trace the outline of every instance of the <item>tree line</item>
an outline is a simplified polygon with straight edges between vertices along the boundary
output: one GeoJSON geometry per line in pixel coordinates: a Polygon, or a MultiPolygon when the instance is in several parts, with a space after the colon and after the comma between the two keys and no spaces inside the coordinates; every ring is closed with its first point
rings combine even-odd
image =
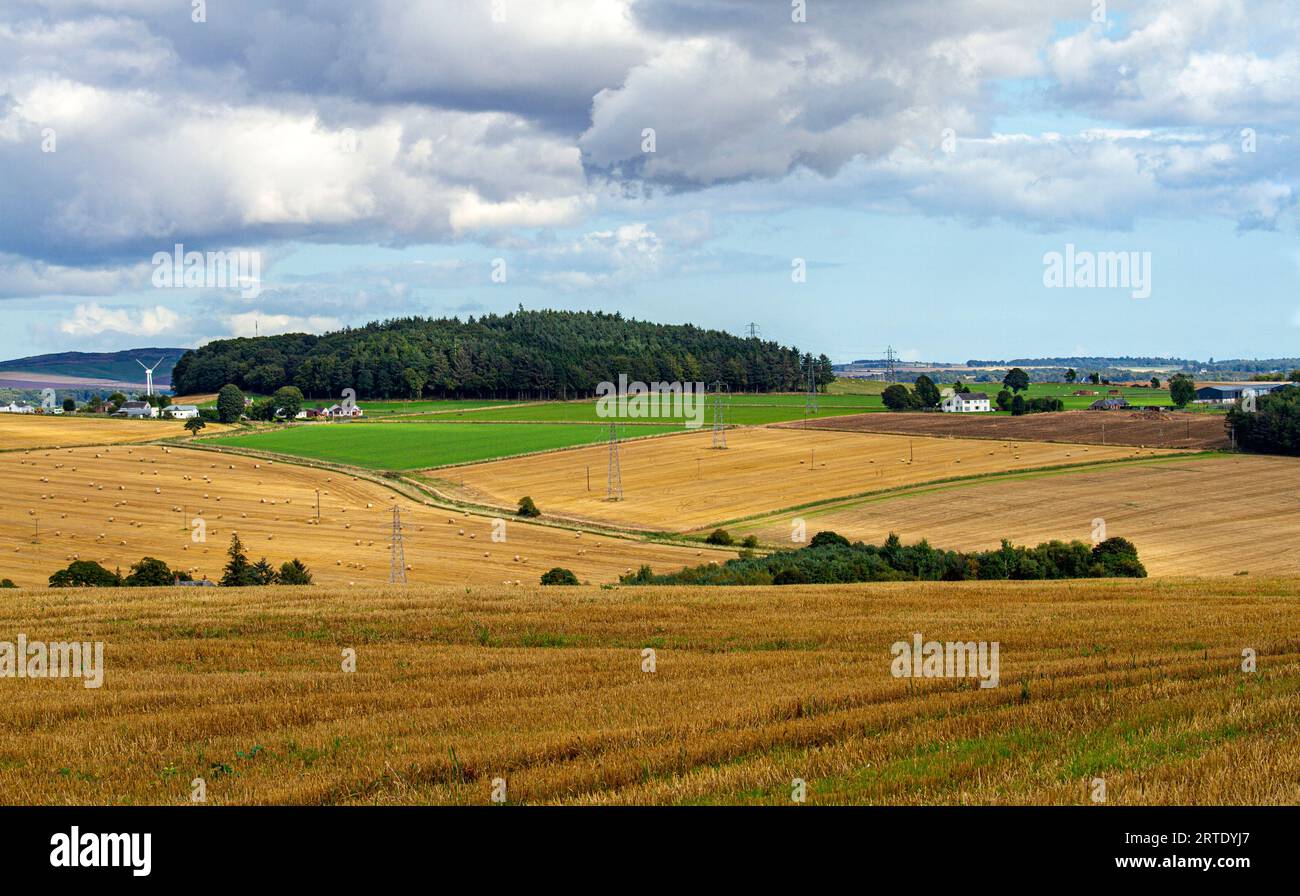
{"type": "MultiPolygon", "coordinates": [[[[125,576],[118,570],[111,571],[94,561],[76,560],[49,577],[49,587],[154,587],[169,586],[181,581],[194,581],[189,573],[182,570],[173,570],[164,561],[151,557],[145,557],[132,566],[125,576]]],[[[239,587],[273,585],[312,585],[312,576],[306,565],[296,558],[285,562],[277,569],[264,557],[254,563],[249,560],[238,535],[234,534],[227,552],[228,561],[219,584],[228,587],[239,587]]]]}
{"type": "Polygon", "coordinates": [[[178,394],[213,393],[228,384],[262,395],[291,384],[309,398],[337,397],[345,387],[366,398],[495,398],[570,399],[591,397],[600,381],[616,381],[619,373],[644,382],[725,382],[731,391],[807,391],[810,371],[819,389],[835,380],[830,360],[757,338],[744,338],[691,325],[663,325],[600,312],[524,311],[466,319],[413,317],[383,321],[320,335],[298,334],[218,340],[184,354],[173,369],[173,387],[178,394]]]}
{"type": "Polygon", "coordinates": [[[806,547],[774,552],[765,556],[744,555],[720,565],[706,564],[658,576],[647,566],[619,579],[623,584],[744,585],[834,584],[881,581],[1031,580],[1112,577],[1146,577],[1146,572],[1132,543],[1116,536],[1091,547],[1079,541],[1051,541],[1034,547],[1016,546],[1004,539],[998,549],[969,553],[937,549],[924,540],[912,545],[903,545],[897,535],[891,533],[882,546],[853,542],[835,532],[819,532],[806,547]]]}

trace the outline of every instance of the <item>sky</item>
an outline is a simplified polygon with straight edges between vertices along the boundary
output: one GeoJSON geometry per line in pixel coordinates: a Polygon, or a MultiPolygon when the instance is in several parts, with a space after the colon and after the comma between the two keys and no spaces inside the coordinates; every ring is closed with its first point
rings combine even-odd
{"type": "Polygon", "coordinates": [[[871,0],[234,0],[5,0],[0,22],[0,357],[158,345],[190,347],[228,336],[329,330],[393,316],[471,316],[525,307],[597,310],[760,335],[844,362],[893,349],[909,360],[953,361],[1070,355],[1152,355],[1203,358],[1300,356],[1300,254],[1295,206],[1300,169],[1300,3],[1233,0],[875,2],[871,0]],[[1054,252],[1070,269],[1053,278],[1054,252]]]}

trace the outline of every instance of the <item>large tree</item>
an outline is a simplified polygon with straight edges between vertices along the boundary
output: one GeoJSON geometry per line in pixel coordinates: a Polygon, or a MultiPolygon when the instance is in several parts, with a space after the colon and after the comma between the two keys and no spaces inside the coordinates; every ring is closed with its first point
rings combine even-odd
{"type": "Polygon", "coordinates": [[[220,585],[228,587],[243,587],[257,584],[253,565],[249,562],[238,534],[234,533],[227,553],[229,558],[224,570],[220,585]]]}
{"type": "Polygon", "coordinates": [[[130,586],[165,586],[174,584],[176,576],[164,561],[151,557],[145,557],[132,566],[130,572],[125,578],[123,584],[130,586]]]}
{"type": "Polygon", "coordinates": [[[1183,408],[1195,398],[1195,385],[1191,378],[1183,374],[1175,374],[1169,381],[1169,388],[1171,400],[1176,407],[1183,408]]]}
{"type": "Polygon", "coordinates": [[[49,587],[114,587],[122,584],[121,576],[106,569],[97,562],[85,560],[75,560],[66,568],[55,573],[49,577],[49,587]]]}
{"type": "Polygon", "coordinates": [[[922,407],[929,408],[936,407],[940,404],[942,397],[937,387],[927,375],[921,375],[916,379],[914,388],[917,399],[922,407]]]}
{"type": "Polygon", "coordinates": [[[220,389],[217,401],[218,420],[223,423],[232,423],[237,422],[244,411],[245,403],[245,397],[241,389],[233,384],[227,384],[220,389]]]}
{"type": "Polygon", "coordinates": [[[885,406],[892,411],[907,410],[913,406],[913,397],[907,388],[900,384],[892,384],[883,390],[881,397],[885,406]]]}
{"type": "Polygon", "coordinates": [[[276,412],[281,412],[286,419],[292,419],[301,411],[304,400],[302,392],[295,386],[285,386],[276,391],[272,399],[272,403],[276,412]]]}
{"type": "Polygon", "coordinates": [[[1027,390],[1030,384],[1028,373],[1017,367],[1011,369],[1004,377],[1002,384],[1007,388],[1016,393],[1027,390]]]}

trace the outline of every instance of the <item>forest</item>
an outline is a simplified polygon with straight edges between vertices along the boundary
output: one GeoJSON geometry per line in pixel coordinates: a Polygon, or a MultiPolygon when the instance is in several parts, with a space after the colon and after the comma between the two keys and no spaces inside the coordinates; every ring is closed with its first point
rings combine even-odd
{"type": "Polygon", "coordinates": [[[354,388],[360,398],[416,398],[573,399],[593,396],[600,381],[615,381],[620,373],[645,382],[725,382],[732,392],[806,391],[811,367],[819,390],[835,378],[827,356],[801,355],[797,348],[688,325],[666,325],[625,318],[617,313],[519,310],[508,314],[466,319],[405,317],[319,335],[297,334],[218,340],[186,353],[176,364],[171,378],[177,395],[214,392],[230,382],[249,392],[267,394],[284,385],[295,385],[309,398],[337,397],[344,388],[354,388]]]}

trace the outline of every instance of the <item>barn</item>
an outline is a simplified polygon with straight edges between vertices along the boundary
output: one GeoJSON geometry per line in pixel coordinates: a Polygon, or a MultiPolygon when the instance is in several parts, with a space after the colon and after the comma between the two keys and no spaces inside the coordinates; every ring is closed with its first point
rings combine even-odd
{"type": "Polygon", "coordinates": [[[1289,383],[1260,383],[1207,385],[1197,388],[1194,401],[1198,403],[1213,403],[1220,404],[1236,402],[1248,393],[1256,395],[1265,394],[1292,385],[1289,383]]]}

